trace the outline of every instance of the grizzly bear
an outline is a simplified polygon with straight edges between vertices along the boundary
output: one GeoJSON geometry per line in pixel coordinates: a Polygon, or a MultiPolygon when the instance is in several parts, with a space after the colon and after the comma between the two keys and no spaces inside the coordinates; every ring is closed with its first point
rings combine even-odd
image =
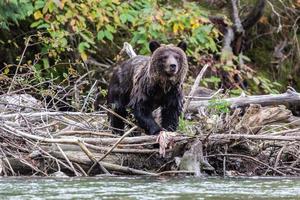
{"type": "MultiPolygon", "coordinates": [[[[114,72],[109,85],[108,92],[108,104],[113,111],[122,117],[126,117],[128,109],[131,110],[139,126],[148,134],[152,135],[157,134],[162,130],[175,131],[178,125],[179,117],[182,111],[183,99],[182,85],[188,69],[187,57],[185,53],[188,45],[182,41],[176,46],[171,44],[167,45],[162,45],[156,41],[152,41],[148,44],[151,51],[151,56],[136,56],[122,63],[114,72]],[[160,106],[161,127],[155,122],[152,112],[160,106]]],[[[109,114],[111,125],[114,133],[121,134],[123,133],[124,124],[123,120],[113,114],[109,114]]]]}

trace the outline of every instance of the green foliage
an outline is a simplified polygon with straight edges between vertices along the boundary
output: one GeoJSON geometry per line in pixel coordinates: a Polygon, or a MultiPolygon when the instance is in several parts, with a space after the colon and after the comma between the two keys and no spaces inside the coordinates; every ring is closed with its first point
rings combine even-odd
{"type": "Polygon", "coordinates": [[[230,104],[230,103],[224,100],[214,99],[213,99],[209,101],[208,109],[213,113],[219,115],[223,113],[229,113],[230,109],[229,110],[230,104]]]}
{"type": "Polygon", "coordinates": [[[85,0],[81,1],[63,0],[58,1],[50,0],[9,0],[11,1],[0,1],[0,19],[2,28],[8,29],[12,22],[17,24],[22,20],[26,20],[31,24],[30,27],[34,31],[30,43],[35,45],[35,48],[40,50],[36,54],[32,54],[27,57],[36,58],[34,65],[30,67],[33,71],[36,82],[40,82],[55,79],[60,82],[66,80],[75,73],[70,74],[69,65],[60,63],[71,63],[76,72],[83,62],[91,57],[97,60],[114,59],[123,43],[126,41],[131,43],[140,54],[149,54],[148,43],[151,39],[156,39],[164,43],[176,43],[182,40],[186,40],[189,44],[188,52],[196,58],[199,56],[199,50],[204,51],[216,52],[218,47],[214,40],[219,36],[219,32],[212,25],[207,17],[207,12],[198,5],[192,2],[175,2],[170,3],[162,1],[148,0],[127,1],[111,0],[85,0]],[[179,4],[180,6],[174,7],[179,4]]]}
{"type": "Polygon", "coordinates": [[[194,123],[185,119],[184,118],[182,114],[179,118],[178,130],[182,133],[186,134],[187,135],[193,135],[193,131],[191,129],[193,124],[194,123]]]}
{"type": "Polygon", "coordinates": [[[32,1],[30,0],[1,0],[0,3],[0,30],[3,29],[9,30],[9,27],[10,23],[14,23],[18,25],[20,20],[24,20],[26,17],[30,16],[33,12],[33,8],[32,1]]]}
{"type": "Polygon", "coordinates": [[[202,80],[202,84],[206,87],[210,87],[209,86],[215,89],[218,89],[219,84],[221,81],[221,79],[220,78],[215,76],[210,76],[212,77],[205,78],[202,80]]]}
{"type": "Polygon", "coordinates": [[[45,29],[48,34],[44,34],[42,40],[47,42],[43,43],[48,50],[55,50],[56,54],[50,56],[57,56],[62,52],[72,47],[71,45],[72,39],[76,38],[76,43],[78,52],[83,60],[86,60],[91,53],[95,52],[97,45],[104,45],[109,46],[116,42],[115,39],[121,33],[126,33],[126,40],[131,42],[134,47],[140,47],[139,53],[143,54],[148,53],[148,42],[152,39],[157,39],[166,43],[171,42],[175,38],[176,40],[183,39],[189,40],[190,52],[196,52],[201,49],[204,50],[217,51],[217,46],[214,39],[219,36],[219,32],[212,26],[206,16],[205,12],[193,3],[184,3],[182,7],[174,9],[175,8],[167,5],[163,6],[152,0],[144,0],[125,2],[121,2],[117,0],[93,0],[78,2],[65,0],[60,2],[52,1],[36,0],[34,4],[35,11],[33,15],[35,20],[31,26],[32,28],[45,29]]]}
{"type": "Polygon", "coordinates": [[[254,77],[251,79],[249,79],[249,83],[252,89],[253,90],[255,91],[262,90],[263,93],[267,93],[278,94],[280,89],[282,86],[281,84],[275,81],[272,81],[264,76],[259,75],[259,76],[254,77]]]}
{"type": "Polygon", "coordinates": [[[104,97],[106,97],[108,94],[108,90],[106,89],[100,89],[100,95],[104,97]]]}
{"type": "MultiPolygon", "coordinates": [[[[35,83],[41,83],[50,80],[56,80],[67,84],[70,79],[78,77],[90,70],[82,63],[90,58],[100,61],[114,60],[124,42],[128,40],[139,54],[149,54],[148,43],[151,39],[156,39],[164,43],[175,43],[185,39],[188,43],[188,54],[193,57],[197,66],[200,59],[200,53],[210,52],[217,55],[219,48],[216,42],[220,34],[213,24],[209,21],[207,9],[200,6],[199,2],[187,1],[167,1],[145,0],[128,1],[112,0],[83,0],[79,1],[71,0],[1,0],[0,5],[0,29],[7,31],[13,25],[24,23],[25,30],[13,30],[14,36],[6,35],[5,40],[0,37],[0,51],[13,47],[16,53],[12,52],[11,58],[10,65],[5,66],[2,73],[8,76],[16,61],[17,64],[24,46],[24,39],[31,35],[30,45],[22,62],[22,69],[28,68],[32,72],[35,83]]],[[[249,58],[242,56],[225,55],[221,55],[221,63],[214,66],[216,71],[225,71],[229,76],[239,72],[240,77],[247,79],[250,85],[250,92],[278,93],[280,85],[269,80],[265,74],[253,73],[238,67],[243,65],[240,61],[250,62],[249,58]],[[233,62],[222,63],[222,60],[230,60],[233,62]]],[[[203,85],[217,88],[223,81],[218,74],[202,80],[203,85]]],[[[266,62],[270,63],[270,53],[264,54],[258,50],[254,56],[261,55],[262,66],[266,62]]],[[[109,70],[103,70],[100,75],[105,80],[109,70]]],[[[241,92],[239,88],[231,92],[235,94],[241,92]]],[[[272,42],[272,46],[268,45],[268,53],[274,46],[272,42]]],[[[247,55],[252,58],[251,54],[247,55]]]]}

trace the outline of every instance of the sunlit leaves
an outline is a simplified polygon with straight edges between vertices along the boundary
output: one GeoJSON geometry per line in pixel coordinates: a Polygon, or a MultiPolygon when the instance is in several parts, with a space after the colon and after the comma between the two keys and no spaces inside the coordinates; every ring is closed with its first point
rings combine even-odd
{"type": "Polygon", "coordinates": [[[43,18],[43,15],[39,9],[38,11],[34,12],[34,19],[37,20],[43,18]]]}
{"type": "MultiPolygon", "coordinates": [[[[121,4],[119,0],[89,0],[85,2],[67,1],[52,1],[48,0],[44,1],[38,0],[35,3],[35,7],[43,11],[36,10],[34,17],[37,21],[32,24],[32,27],[47,28],[49,32],[61,32],[63,33],[71,31],[70,34],[74,35],[79,35],[81,39],[80,42],[86,42],[92,45],[96,45],[98,41],[103,42],[113,42],[119,30],[125,30],[130,33],[128,40],[134,45],[140,46],[140,53],[148,53],[148,42],[152,39],[158,39],[162,42],[169,42],[168,40],[172,38],[186,38],[190,42],[189,47],[199,49],[208,49],[212,51],[216,51],[217,47],[214,41],[216,31],[213,27],[209,26],[209,20],[197,6],[193,3],[185,3],[184,6],[176,9],[168,6],[162,6],[158,7],[155,1],[149,0],[144,1],[124,2],[121,4]],[[44,23],[42,20],[44,15],[44,23]],[[68,26],[71,27],[68,31],[68,26]]],[[[94,48],[92,46],[84,48],[94,48]]],[[[55,36],[53,39],[58,40],[55,36]]],[[[55,47],[55,45],[50,46],[55,47]]]]}
{"type": "Polygon", "coordinates": [[[98,32],[97,35],[97,40],[101,41],[102,40],[104,39],[105,35],[104,30],[103,32],[102,30],[98,32]]]}
{"type": "Polygon", "coordinates": [[[86,49],[90,48],[90,44],[87,42],[81,42],[78,46],[78,50],[82,59],[85,60],[87,60],[88,56],[86,52],[86,49]]]}
{"type": "Polygon", "coordinates": [[[88,0],[84,1],[56,0],[35,0],[33,4],[35,9],[32,17],[35,21],[30,26],[39,29],[44,29],[45,33],[40,39],[44,46],[45,52],[50,57],[58,58],[61,53],[66,51],[73,52],[78,55],[83,60],[87,60],[90,55],[104,46],[115,45],[121,46],[120,42],[129,41],[140,54],[149,54],[148,43],[151,39],[156,39],[163,43],[176,42],[175,40],[184,39],[189,43],[189,48],[188,52],[197,55],[200,50],[217,51],[217,46],[214,39],[218,36],[218,31],[212,27],[205,13],[195,3],[187,2],[176,8],[167,5],[159,6],[156,1],[148,0],[127,1],[111,0],[88,0]]]}
{"type": "Polygon", "coordinates": [[[0,29],[9,29],[9,24],[12,23],[19,25],[19,20],[24,20],[24,19],[32,14],[33,14],[34,8],[33,10],[33,5],[32,1],[28,0],[18,1],[20,0],[8,0],[10,1],[5,0],[1,0],[0,3],[0,29]]]}
{"type": "Polygon", "coordinates": [[[95,44],[95,43],[92,37],[93,37],[92,34],[93,33],[85,32],[87,33],[79,32],[79,35],[87,42],[91,44],[95,44]]]}
{"type": "Polygon", "coordinates": [[[112,41],[113,40],[113,36],[111,32],[107,30],[105,30],[104,33],[105,37],[109,40],[112,41]]]}
{"type": "Polygon", "coordinates": [[[36,0],[34,3],[34,8],[37,10],[43,8],[45,4],[45,1],[43,0],[36,0]]]}

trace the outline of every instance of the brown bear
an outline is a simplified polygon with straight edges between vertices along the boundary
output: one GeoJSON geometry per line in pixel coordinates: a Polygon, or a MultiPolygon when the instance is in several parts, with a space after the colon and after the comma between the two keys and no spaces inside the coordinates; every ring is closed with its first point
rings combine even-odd
{"type": "MultiPolygon", "coordinates": [[[[182,111],[183,99],[182,85],[188,69],[187,57],[185,53],[187,46],[186,42],[181,42],[176,46],[171,44],[167,45],[162,45],[156,41],[150,41],[149,46],[152,56],[136,56],[122,63],[114,72],[109,85],[108,94],[108,104],[112,110],[122,117],[126,117],[128,108],[131,110],[139,126],[144,129],[146,133],[151,135],[158,134],[161,130],[175,131],[178,125],[179,117],[182,111]],[[161,128],[155,121],[152,112],[159,107],[161,107],[161,128]]],[[[122,134],[124,126],[123,120],[113,114],[109,114],[111,125],[114,133],[122,134]]]]}

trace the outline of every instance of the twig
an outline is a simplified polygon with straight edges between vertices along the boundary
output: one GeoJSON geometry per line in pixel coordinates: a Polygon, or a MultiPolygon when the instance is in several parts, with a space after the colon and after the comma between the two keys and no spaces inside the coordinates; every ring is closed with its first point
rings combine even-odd
{"type": "MultiPolygon", "coordinates": [[[[104,174],[108,174],[110,175],[109,171],[107,171],[107,169],[98,161],[97,160],[94,155],[90,152],[83,142],[82,143],[79,139],[78,144],[80,147],[89,158],[90,160],[94,162],[93,166],[97,164],[98,164],[102,172],[106,173],[104,174]]],[[[89,174],[90,174],[91,170],[91,169],[86,173],[89,174]]]]}
{"type": "Polygon", "coordinates": [[[269,5],[270,5],[272,10],[278,18],[278,23],[279,25],[277,29],[277,33],[278,33],[282,30],[281,17],[279,13],[275,10],[273,5],[269,0],[267,1],[269,5]]]}
{"type": "Polygon", "coordinates": [[[57,162],[57,165],[60,172],[60,165],[59,164],[63,165],[65,167],[71,171],[72,171],[72,168],[68,165],[66,164],[62,161],[56,158],[40,147],[38,147],[40,151],[49,157],[57,162]]]}
{"type": "MultiPolygon", "coordinates": [[[[133,154],[146,154],[159,153],[158,149],[137,149],[129,148],[131,149],[120,148],[116,148],[112,150],[111,153],[113,152],[114,153],[133,154]]],[[[103,152],[103,151],[107,152],[112,148],[97,146],[89,144],[84,144],[89,148],[94,150],[103,152]]],[[[154,142],[153,144],[155,144],[154,142]]]]}
{"type": "Polygon", "coordinates": [[[199,101],[204,100],[208,100],[212,99],[221,92],[224,90],[222,89],[217,90],[213,95],[207,97],[203,97],[191,96],[185,96],[186,99],[197,100],[199,101]]]}
{"type": "Polygon", "coordinates": [[[279,162],[281,156],[285,148],[287,147],[288,143],[287,141],[282,148],[281,148],[276,157],[275,164],[274,163],[274,168],[277,169],[279,162]]]}
{"type": "Polygon", "coordinates": [[[94,87],[97,85],[98,81],[99,80],[96,80],[90,89],[89,92],[84,101],[84,103],[80,111],[83,112],[88,101],[90,95],[93,91],[94,87]]]}
{"type": "MultiPolygon", "coordinates": [[[[226,175],[226,156],[224,156],[223,159],[223,176],[225,179],[226,175]]],[[[228,155],[227,154],[228,145],[226,143],[224,150],[224,155],[228,155]]]]}
{"type": "MultiPolygon", "coordinates": [[[[153,176],[157,176],[158,174],[150,172],[149,172],[142,170],[138,170],[133,168],[121,166],[122,165],[113,164],[105,162],[102,161],[101,163],[107,170],[120,172],[124,173],[128,173],[136,175],[142,175],[153,176]]],[[[84,161],[83,160],[78,158],[79,157],[70,157],[70,160],[73,162],[80,163],[85,165],[89,165],[92,163],[84,161]]],[[[61,158],[61,155],[57,153],[53,152],[51,153],[56,155],[54,156],[60,156],[61,158]]]]}
{"type": "MultiPolygon", "coordinates": [[[[59,144],[55,144],[56,146],[59,150],[63,156],[64,158],[67,162],[70,167],[73,171],[76,176],[81,176],[81,174],[77,172],[77,171],[74,167],[72,163],[72,161],[71,163],[67,156],[62,149],[59,144]]],[[[49,137],[53,138],[53,137],[48,129],[47,128],[47,132],[49,136],[49,137]]],[[[43,121],[45,120],[42,120],[44,125],[47,124],[43,121]]],[[[48,123],[48,118],[46,119],[47,121],[48,123]]]]}
{"type": "Polygon", "coordinates": [[[99,159],[99,161],[101,161],[113,150],[114,150],[119,143],[132,132],[139,127],[135,126],[133,127],[129,130],[120,138],[119,139],[111,148],[108,152],[99,159]]]}
{"type": "Polygon", "coordinates": [[[112,114],[121,119],[125,122],[132,126],[138,126],[136,125],[125,118],[119,115],[113,111],[101,105],[98,106],[100,107],[106,111],[112,114]]]}
{"type": "Polygon", "coordinates": [[[135,168],[126,167],[114,164],[103,162],[100,163],[106,168],[113,171],[118,171],[122,172],[135,174],[138,175],[156,176],[158,176],[158,174],[154,173],[141,170],[133,169],[135,168]]]}
{"type": "Polygon", "coordinates": [[[29,46],[29,43],[31,39],[31,36],[29,36],[26,41],[24,50],[23,50],[20,60],[18,64],[14,75],[9,88],[7,94],[10,94],[11,90],[13,86],[18,72],[24,57],[26,51],[28,46],[29,46]]]}
{"type": "Polygon", "coordinates": [[[74,163],[76,167],[80,170],[83,175],[87,177],[88,175],[78,163],[74,163]]]}
{"type": "Polygon", "coordinates": [[[82,135],[92,135],[106,137],[117,137],[119,136],[112,134],[106,132],[111,132],[109,131],[103,131],[99,132],[95,131],[83,131],[69,130],[67,131],[60,131],[56,133],[52,134],[55,136],[68,135],[77,135],[75,134],[82,135]]]}
{"type": "Polygon", "coordinates": [[[1,146],[0,150],[1,149],[2,154],[4,157],[4,158],[8,165],[10,169],[13,176],[17,175],[16,174],[13,169],[7,157],[2,148],[1,146]]]}
{"type": "MultiPolygon", "coordinates": [[[[48,117],[46,116],[93,116],[106,117],[106,115],[105,114],[95,113],[91,113],[73,112],[32,112],[28,113],[23,113],[21,114],[25,117],[30,117],[32,118],[37,117],[39,118],[44,116],[48,117]]],[[[20,116],[20,114],[19,113],[16,113],[12,114],[0,114],[0,119],[4,119],[6,120],[20,116]]]]}
{"type": "Polygon", "coordinates": [[[258,160],[257,159],[250,156],[238,154],[216,154],[212,155],[205,156],[206,158],[210,157],[221,156],[236,157],[240,157],[252,160],[262,165],[271,169],[281,175],[286,176],[286,174],[270,166],[269,165],[262,162],[258,160]]]}
{"type": "MultiPolygon", "coordinates": [[[[203,68],[201,70],[196,78],[194,83],[188,96],[194,96],[194,94],[196,90],[199,86],[201,80],[205,72],[209,66],[208,64],[205,64],[203,68]]],[[[184,103],[183,113],[185,113],[190,103],[191,99],[192,98],[188,98],[185,104],[184,103]]]]}
{"type": "Polygon", "coordinates": [[[57,147],[67,162],[76,176],[81,176],[81,174],[77,172],[77,171],[74,167],[72,163],[72,161],[71,163],[67,156],[58,144],[56,144],[57,147]]]}
{"type": "MultiPolygon", "coordinates": [[[[139,127],[135,126],[133,127],[129,130],[120,138],[119,139],[111,148],[109,151],[104,154],[101,158],[97,160],[97,163],[101,161],[109,154],[114,150],[119,143],[133,131],[139,127]]],[[[89,170],[88,173],[89,175],[89,173],[94,167],[96,163],[95,162],[89,170]]]]}

